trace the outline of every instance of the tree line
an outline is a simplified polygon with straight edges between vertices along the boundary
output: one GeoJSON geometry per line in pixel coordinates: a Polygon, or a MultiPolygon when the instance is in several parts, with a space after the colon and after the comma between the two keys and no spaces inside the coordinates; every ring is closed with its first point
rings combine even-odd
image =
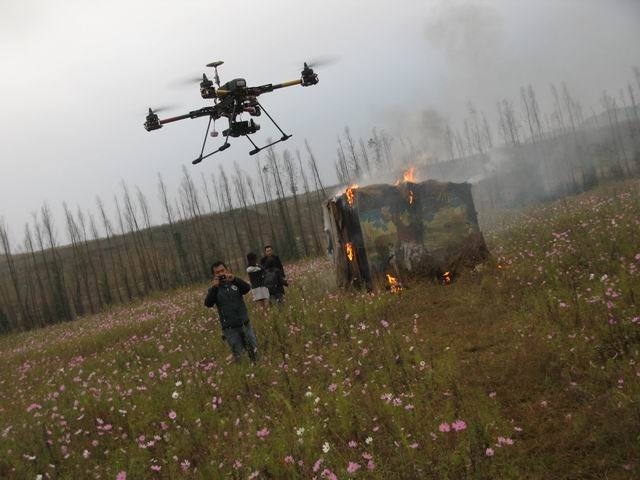
{"type": "Polygon", "coordinates": [[[25,224],[21,241],[15,242],[15,235],[4,222],[0,224],[0,332],[39,327],[98,312],[111,305],[124,303],[151,293],[203,281],[210,276],[210,265],[215,258],[225,259],[237,271],[244,271],[246,253],[252,251],[260,253],[265,244],[275,244],[284,258],[289,260],[322,254],[325,249],[321,206],[327,195],[325,183],[320,175],[317,159],[309,143],[305,141],[305,152],[284,150],[281,155],[269,148],[265,157],[256,159],[252,176],[236,163],[228,170],[222,167],[216,172],[195,176],[183,166],[181,181],[176,195],[172,197],[162,176],[158,173],[157,192],[164,221],[162,225],[154,225],[148,196],[137,187],[132,188],[123,181],[111,204],[113,213],[109,214],[105,201],[98,197],[93,211],[63,203],[63,218],[55,219],[50,206],[46,204],[25,224]]]}
{"type": "MultiPolygon", "coordinates": [[[[39,327],[68,320],[159,291],[203,281],[209,277],[209,265],[214,258],[225,258],[234,270],[243,272],[248,251],[260,252],[265,244],[274,244],[285,260],[322,255],[325,249],[321,207],[329,191],[319,172],[317,158],[306,139],[303,152],[268,149],[265,157],[257,157],[250,174],[235,163],[232,168],[194,177],[184,166],[177,194],[172,197],[162,176],[158,175],[157,193],[162,212],[162,225],[154,224],[147,195],[123,182],[110,203],[112,214],[102,199],[97,197],[94,211],[63,205],[63,219],[56,219],[46,203],[25,225],[21,238],[0,220],[0,332],[39,327]]],[[[400,132],[395,137],[374,127],[368,139],[355,139],[347,126],[338,138],[334,166],[337,182],[344,186],[374,173],[389,172],[419,158],[428,158],[429,168],[442,167],[443,172],[461,162],[475,168],[498,150],[509,156],[512,166],[478,180],[476,206],[485,204],[492,208],[514,202],[508,191],[541,188],[548,193],[583,191],[604,178],[632,175],[640,172],[640,69],[633,68],[634,79],[615,95],[603,91],[598,113],[592,108],[589,114],[565,84],[549,86],[552,110],[546,113],[541,107],[536,90],[530,85],[521,87],[518,102],[505,98],[497,102],[494,121],[469,101],[466,116],[457,129],[440,119],[423,132],[426,145],[422,151],[400,132]]]]}

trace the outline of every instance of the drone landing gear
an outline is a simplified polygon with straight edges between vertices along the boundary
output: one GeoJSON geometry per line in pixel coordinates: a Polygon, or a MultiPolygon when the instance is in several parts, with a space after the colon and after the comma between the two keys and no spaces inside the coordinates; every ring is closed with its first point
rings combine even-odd
{"type": "Polygon", "coordinates": [[[259,102],[256,101],[256,105],[263,111],[280,132],[283,135],[280,139],[270,143],[262,147],[258,147],[248,135],[245,135],[252,145],[253,145],[254,149],[249,152],[250,155],[254,155],[265,149],[270,147],[278,143],[288,140],[293,135],[288,135],[284,132],[270,115],[259,102]]]}
{"type": "MultiPolygon", "coordinates": [[[[204,148],[208,137],[209,131],[213,117],[214,116],[210,116],[207,128],[205,134],[200,154],[198,158],[192,161],[192,164],[195,165],[199,163],[203,160],[215,154],[223,151],[230,147],[229,140],[228,142],[230,130],[225,137],[225,141],[222,146],[212,152],[208,154],[203,156],[204,148]]],[[[214,129],[215,131],[215,124],[214,129]]]]}

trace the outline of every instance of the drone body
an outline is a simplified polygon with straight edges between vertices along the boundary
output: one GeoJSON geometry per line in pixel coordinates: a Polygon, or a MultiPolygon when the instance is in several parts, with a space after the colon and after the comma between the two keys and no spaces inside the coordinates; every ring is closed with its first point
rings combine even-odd
{"type": "MultiPolygon", "coordinates": [[[[143,127],[148,131],[160,129],[165,124],[189,118],[209,117],[209,122],[200,154],[192,163],[197,164],[204,159],[229,147],[229,137],[236,137],[244,136],[250,141],[254,148],[248,154],[253,155],[266,148],[290,138],[278,125],[259,102],[258,97],[263,94],[285,87],[300,85],[305,87],[317,84],[319,80],[317,75],[309,65],[305,62],[300,79],[277,84],[267,84],[249,88],[245,79],[237,78],[225,83],[221,87],[217,69],[224,62],[218,61],[206,65],[214,69],[214,82],[204,74],[200,83],[200,94],[203,99],[214,99],[214,105],[201,108],[179,116],[162,119],[150,108],[143,127]],[[260,116],[264,112],[282,135],[280,139],[262,147],[258,147],[249,136],[259,131],[260,127],[253,119],[243,120],[237,119],[241,114],[246,113],[253,117],[260,116]],[[209,154],[203,155],[211,123],[223,117],[227,118],[229,125],[222,133],[225,138],[223,145],[209,154]]],[[[214,129],[212,136],[218,135],[214,129]]]]}

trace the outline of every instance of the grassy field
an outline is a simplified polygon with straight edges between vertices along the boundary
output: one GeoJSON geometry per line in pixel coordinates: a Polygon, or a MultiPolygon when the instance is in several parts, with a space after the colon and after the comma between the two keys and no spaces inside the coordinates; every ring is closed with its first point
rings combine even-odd
{"type": "Polygon", "coordinates": [[[587,194],[492,217],[485,237],[495,258],[447,286],[428,283],[410,285],[398,295],[337,292],[329,263],[316,260],[292,267],[286,307],[251,314],[263,357],[257,366],[233,364],[213,312],[201,306],[206,286],[175,292],[89,318],[0,339],[0,478],[128,478],[210,478],[525,479],[616,479],[640,477],[640,230],[640,181],[612,184],[587,194]]]}

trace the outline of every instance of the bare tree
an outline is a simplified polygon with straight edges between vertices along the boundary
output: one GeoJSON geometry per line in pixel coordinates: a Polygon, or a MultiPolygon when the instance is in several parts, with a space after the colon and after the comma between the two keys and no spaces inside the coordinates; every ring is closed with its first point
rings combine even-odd
{"type": "Polygon", "coordinates": [[[9,274],[20,313],[20,316],[16,322],[16,323],[19,328],[30,328],[32,321],[27,312],[20,286],[14,257],[12,253],[11,244],[9,240],[7,227],[0,218],[0,251],[4,256],[9,270],[9,274]]]}
{"type": "Polygon", "coordinates": [[[223,240],[225,244],[230,245],[228,252],[228,261],[235,266],[237,271],[239,264],[232,248],[233,241],[230,242],[231,234],[228,234],[228,230],[225,223],[225,211],[222,190],[218,181],[213,173],[211,173],[211,179],[216,197],[216,201],[218,207],[221,230],[222,230],[223,240]]]}
{"type": "Polygon", "coordinates": [[[318,169],[316,160],[312,150],[308,141],[305,138],[305,146],[309,157],[308,160],[308,164],[310,165],[313,175],[316,192],[321,192],[322,196],[321,201],[326,198],[326,194],[318,169]]]}
{"type": "MultiPolygon", "coordinates": [[[[231,220],[236,239],[235,243],[239,252],[238,259],[242,259],[247,251],[239,230],[232,198],[230,190],[228,178],[224,169],[220,165],[220,186],[222,197],[231,220]]],[[[242,260],[238,260],[239,263],[242,260]]]]}
{"type": "MultiPolygon", "coordinates": [[[[319,240],[320,236],[319,232],[314,227],[314,225],[321,225],[322,222],[318,215],[320,211],[320,205],[312,206],[312,198],[309,184],[307,176],[303,167],[302,160],[299,150],[296,150],[296,155],[298,162],[300,173],[303,183],[304,193],[305,193],[304,197],[306,202],[307,212],[307,217],[310,221],[310,232],[314,245],[316,254],[319,255],[322,253],[322,247],[319,240]]],[[[361,139],[361,147],[364,148],[364,144],[361,139]]]]}
{"type": "Polygon", "coordinates": [[[367,150],[366,145],[363,139],[360,136],[359,141],[360,151],[362,158],[362,162],[364,169],[367,173],[370,173],[371,169],[370,161],[367,150]]]}
{"type": "Polygon", "coordinates": [[[37,297],[37,302],[34,301],[34,305],[38,305],[38,322],[40,326],[45,325],[52,318],[47,291],[45,288],[45,283],[41,275],[42,270],[38,264],[37,258],[35,252],[34,240],[28,222],[25,225],[25,248],[31,260],[31,264],[30,269],[35,276],[38,289],[36,293],[37,297]]]}
{"type": "Polygon", "coordinates": [[[291,219],[286,201],[280,168],[278,160],[273,149],[269,148],[267,152],[269,170],[272,176],[275,187],[276,185],[277,204],[279,208],[280,220],[280,224],[283,226],[286,251],[289,257],[298,257],[298,250],[291,224],[291,219]]]}
{"type": "Polygon", "coordinates": [[[287,176],[287,181],[291,195],[293,199],[295,208],[298,226],[302,243],[304,254],[305,256],[309,256],[309,250],[306,238],[306,234],[303,222],[302,215],[298,199],[298,184],[296,168],[291,154],[288,150],[284,150],[283,154],[285,171],[287,176]]]}
{"type": "Polygon", "coordinates": [[[272,214],[272,204],[269,193],[266,186],[268,183],[268,165],[262,166],[261,161],[259,156],[256,157],[256,166],[258,177],[260,180],[261,188],[266,209],[271,237],[271,242],[263,242],[263,246],[267,243],[271,243],[276,242],[277,238],[274,229],[274,221],[275,214],[272,214]]]}
{"type": "Polygon", "coordinates": [[[114,233],[112,226],[106,214],[105,208],[101,198],[97,195],[96,200],[104,230],[114,279],[116,293],[121,304],[123,300],[120,284],[120,275],[124,276],[125,290],[130,301],[133,297],[133,294],[129,282],[129,278],[125,268],[120,249],[115,248],[114,242],[112,241],[114,233]],[[116,260],[118,264],[118,268],[116,268],[116,260]]]}
{"type": "Polygon", "coordinates": [[[117,196],[114,196],[114,200],[116,208],[118,223],[120,230],[121,240],[125,251],[127,270],[130,274],[136,294],[140,297],[143,293],[145,291],[141,289],[138,280],[136,265],[135,263],[129,247],[129,243],[127,240],[122,211],[121,210],[117,196]]]}
{"type": "Polygon", "coordinates": [[[247,186],[248,192],[250,193],[254,210],[255,224],[257,226],[260,246],[266,245],[263,233],[262,223],[258,209],[253,182],[253,181],[250,175],[246,174],[245,179],[247,186]]]}
{"type": "Polygon", "coordinates": [[[345,126],[344,131],[345,138],[350,158],[350,163],[354,174],[354,178],[360,178],[362,174],[362,170],[355,149],[355,145],[348,126],[345,126]]]}
{"type": "Polygon", "coordinates": [[[51,271],[52,275],[51,287],[53,292],[54,307],[58,319],[73,320],[73,315],[66,287],[64,271],[64,265],[60,258],[56,237],[53,217],[50,209],[46,203],[41,209],[42,224],[52,259],[51,271]]]}
{"type": "Polygon", "coordinates": [[[237,199],[242,211],[244,217],[246,228],[246,233],[248,236],[248,243],[250,251],[254,251],[259,250],[259,245],[257,245],[257,239],[254,234],[247,203],[247,198],[246,183],[244,177],[244,173],[240,168],[237,162],[234,162],[234,170],[235,174],[232,178],[237,199]]]}
{"type": "Polygon", "coordinates": [[[114,299],[109,280],[108,269],[105,257],[105,250],[102,244],[99,232],[93,215],[89,212],[89,227],[92,235],[92,239],[95,243],[99,267],[100,269],[100,279],[98,283],[99,289],[103,303],[108,305],[114,303],[114,299]]]}
{"type": "MultiPolygon", "coordinates": [[[[127,223],[142,275],[145,293],[153,290],[153,284],[149,270],[148,263],[148,253],[146,243],[142,234],[136,213],[136,209],[131,198],[126,182],[122,181],[121,184],[123,191],[123,197],[124,217],[127,223]]],[[[127,239],[123,239],[126,243],[127,239]]]]}

